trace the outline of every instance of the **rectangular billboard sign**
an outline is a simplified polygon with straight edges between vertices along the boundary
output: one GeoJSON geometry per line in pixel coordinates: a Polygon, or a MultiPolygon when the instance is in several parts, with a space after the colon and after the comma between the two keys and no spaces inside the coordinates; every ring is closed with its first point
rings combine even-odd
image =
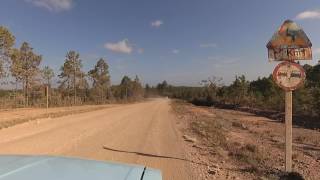
{"type": "Polygon", "coordinates": [[[312,52],[311,48],[307,47],[309,48],[274,48],[268,49],[268,57],[269,61],[286,61],[305,60],[312,60],[312,52]]]}

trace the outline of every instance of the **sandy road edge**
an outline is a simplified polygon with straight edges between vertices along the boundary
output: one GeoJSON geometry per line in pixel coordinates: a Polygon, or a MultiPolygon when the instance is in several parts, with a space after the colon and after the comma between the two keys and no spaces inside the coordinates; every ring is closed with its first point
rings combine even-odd
{"type": "MultiPolygon", "coordinates": [[[[64,111],[51,112],[42,114],[35,116],[28,117],[22,118],[16,118],[0,122],[0,130],[5,128],[12,127],[16,125],[21,124],[27,122],[49,117],[52,118],[56,118],[71,115],[76,114],[83,113],[100,110],[108,108],[115,107],[112,105],[108,106],[104,105],[98,105],[85,109],[75,109],[64,111]]],[[[46,109],[42,109],[45,111],[46,111],[46,109]]],[[[116,105],[115,103],[114,105],[116,105]]]]}

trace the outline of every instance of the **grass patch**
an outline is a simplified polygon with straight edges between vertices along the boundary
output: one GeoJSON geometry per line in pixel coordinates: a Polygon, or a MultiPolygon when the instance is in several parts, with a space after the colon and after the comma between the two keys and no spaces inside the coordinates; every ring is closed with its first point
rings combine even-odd
{"type": "MultiPolygon", "coordinates": [[[[206,140],[209,146],[217,149],[221,148],[229,152],[229,156],[235,160],[245,165],[254,172],[260,167],[263,162],[264,157],[261,153],[256,145],[250,144],[242,145],[236,142],[231,143],[226,137],[227,133],[232,127],[236,127],[243,128],[243,124],[239,122],[226,119],[217,115],[213,118],[205,114],[201,114],[199,113],[195,119],[193,114],[187,118],[193,118],[189,125],[192,132],[200,137],[200,139],[206,140]]],[[[191,112],[188,104],[184,103],[180,101],[173,101],[173,109],[180,115],[185,115],[191,112]]]]}
{"type": "Polygon", "coordinates": [[[235,121],[233,121],[232,124],[233,127],[239,128],[243,130],[247,130],[248,129],[243,123],[235,121]]]}
{"type": "Polygon", "coordinates": [[[226,142],[227,142],[224,129],[223,128],[222,124],[215,122],[217,121],[212,120],[212,121],[205,120],[195,121],[190,124],[191,130],[196,134],[205,139],[209,142],[211,146],[222,146],[222,147],[226,146],[226,142]]]}
{"type": "Polygon", "coordinates": [[[304,136],[299,136],[295,138],[295,141],[299,143],[304,143],[306,141],[306,137],[304,136]]]}
{"type": "Polygon", "coordinates": [[[231,122],[221,117],[216,117],[212,118],[207,114],[198,113],[196,114],[190,110],[191,105],[190,104],[180,100],[175,100],[174,102],[173,100],[171,106],[175,113],[179,116],[183,116],[187,117],[190,123],[189,125],[189,129],[195,134],[208,143],[210,147],[225,147],[227,142],[226,133],[227,129],[228,129],[232,126],[231,122]]]}
{"type": "Polygon", "coordinates": [[[238,161],[242,163],[244,163],[255,169],[259,167],[263,162],[263,158],[262,154],[258,151],[258,149],[255,145],[247,144],[243,146],[240,146],[236,144],[232,144],[228,149],[229,153],[229,157],[230,156],[234,158],[238,161]]]}
{"type": "Polygon", "coordinates": [[[51,117],[52,118],[56,118],[68,115],[75,114],[83,113],[93,111],[100,110],[106,108],[105,106],[100,106],[102,107],[92,107],[85,109],[67,110],[69,111],[55,112],[47,113],[32,117],[20,118],[0,122],[0,130],[6,128],[10,127],[27,122],[32,121],[39,119],[51,117]]]}

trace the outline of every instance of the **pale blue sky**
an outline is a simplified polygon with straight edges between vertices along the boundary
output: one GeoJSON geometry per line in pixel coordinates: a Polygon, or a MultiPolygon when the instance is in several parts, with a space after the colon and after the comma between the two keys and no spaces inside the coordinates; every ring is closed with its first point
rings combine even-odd
{"type": "Polygon", "coordinates": [[[43,65],[49,65],[57,71],[63,63],[65,54],[69,50],[79,51],[85,70],[91,69],[99,57],[105,57],[109,64],[113,83],[118,83],[123,75],[138,75],[144,83],[155,84],[165,79],[170,83],[178,85],[197,85],[201,80],[213,75],[222,77],[225,83],[232,81],[235,75],[244,74],[250,79],[255,79],[259,76],[269,75],[276,63],[269,63],[267,59],[267,51],[265,45],[276,29],[287,19],[292,19],[301,25],[313,43],[314,58],[313,63],[319,58],[320,38],[320,0],[314,0],[175,0],[34,0],[1,0],[0,11],[0,24],[9,27],[16,37],[17,41],[16,46],[20,46],[22,41],[28,41],[37,53],[43,55],[43,65]]]}

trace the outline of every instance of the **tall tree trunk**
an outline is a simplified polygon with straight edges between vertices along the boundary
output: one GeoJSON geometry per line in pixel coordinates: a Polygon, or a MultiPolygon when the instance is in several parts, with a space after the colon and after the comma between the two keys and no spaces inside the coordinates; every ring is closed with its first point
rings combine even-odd
{"type": "Polygon", "coordinates": [[[74,73],[74,83],[73,81],[74,85],[73,83],[74,93],[74,106],[76,103],[76,95],[77,97],[76,92],[77,94],[76,89],[76,78],[74,73]]]}
{"type": "Polygon", "coordinates": [[[49,85],[47,85],[46,88],[46,109],[50,108],[49,107],[49,85]]]}
{"type": "Polygon", "coordinates": [[[74,80],[73,78],[74,82],[73,80],[74,86],[74,106],[76,103],[76,92],[77,94],[76,89],[76,71],[75,60],[73,64],[74,66],[74,78],[73,76],[74,80]]]}
{"type": "Polygon", "coordinates": [[[128,87],[126,85],[126,101],[128,98],[128,87]]]}
{"type": "Polygon", "coordinates": [[[28,86],[29,82],[27,78],[25,84],[25,106],[28,107],[29,105],[29,98],[28,95],[29,97],[28,86]]]}
{"type": "Polygon", "coordinates": [[[16,77],[15,82],[15,86],[14,99],[14,103],[15,109],[17,107],[17,103],[16,98],[17,100],[16,96],[17,98],[17,92],[18,86],[17,88],[18,84],[18,80],[16,77]]]}
{"type": "Polygon", "coordinates": [[[68,75],[67,86],[67,93],[68,101],[71,101],[69,100],[70,98],[70,78],[68,75]]]}

